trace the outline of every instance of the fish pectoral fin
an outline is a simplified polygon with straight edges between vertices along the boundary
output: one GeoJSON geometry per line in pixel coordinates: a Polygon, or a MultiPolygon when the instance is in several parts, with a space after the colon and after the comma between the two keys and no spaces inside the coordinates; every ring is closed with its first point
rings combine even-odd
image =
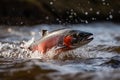
{"type": "Polygon", "coordinates": [[[57,46],[56,45],[55,50],[66,48],[66,46],[62,45],[64,46],[57,46]]]}
{"type": "Polygon", "coordinates": [[[65,46],[60,46],[55,49],[55,53],[58,53],[56,54],[63,52],[70,50],[71,49],[65,46]]]}

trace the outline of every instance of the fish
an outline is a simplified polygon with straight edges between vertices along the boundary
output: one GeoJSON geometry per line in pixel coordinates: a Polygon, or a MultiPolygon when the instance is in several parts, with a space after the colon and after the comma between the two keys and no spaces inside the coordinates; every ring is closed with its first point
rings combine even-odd
{"type": "Polygon", "coordinates": [[[54,47],[55,49],[55,53],[59,53],[64,52],[78,48],[86,44],[87,44],[93,40],[93,34],[88,32],[83,31],[79,30],[71,29],[64,28],[66,29],[61,29],[50,32],[46,31],[48,30],[43,30],[42,33],[42,37],[38,40],[31,44],[29,48],[31,51],[37,51],[43,54],[47,54],[45,53],[47,52],[54,47]]]}

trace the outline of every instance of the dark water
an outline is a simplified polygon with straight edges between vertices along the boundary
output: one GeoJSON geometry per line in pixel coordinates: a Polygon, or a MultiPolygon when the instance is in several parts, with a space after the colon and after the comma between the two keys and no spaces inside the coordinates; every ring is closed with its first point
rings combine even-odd
{"type": "Polygon", "coordinates": [[[61,25],[39,25],[31,27],[27,26],[21,27],[5,26],[1,26],[0,29],[0,80],[119,80],[120,78],[120,30],[120,26],[119,24],[107,23],[92,23],[94,24],[82,25],[69,25],[65,26],[61,25]],[[60,28],[64,28],[64,27],[77,29],[93,33],[94,35],[94,40],[90,43],[89,44],[79,48],[75,50],[64,53],[62,53],[59,55],[54,55],[54,54],[51,49],[47,54],[48,55],[41,55],[37,52],[32,52],[25,48],[26,44],[28,45],[28,41],[30,42],[32,37],[36,37],[34,38],[36,39],[40,38],[39,30],[46,29],[50,31],[55,30],[60,28]]]}

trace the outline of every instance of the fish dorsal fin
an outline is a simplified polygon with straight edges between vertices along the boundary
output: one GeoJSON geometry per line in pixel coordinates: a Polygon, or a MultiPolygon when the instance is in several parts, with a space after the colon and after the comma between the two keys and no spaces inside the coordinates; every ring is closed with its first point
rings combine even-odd
{"type": "Polygon", "coordinates": [[[43,37],[48,34],[48,30],[42,30],[42,37],[43,37]]]}

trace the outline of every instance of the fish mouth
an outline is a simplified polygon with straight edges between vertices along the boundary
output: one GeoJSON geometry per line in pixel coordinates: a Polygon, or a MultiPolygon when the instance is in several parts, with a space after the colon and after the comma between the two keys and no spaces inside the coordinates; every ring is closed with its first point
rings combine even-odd
{"type": "Polygon", "coordinates": [[[88,36],[87,36],[81,40],[80,40],[78,44],[75,44],[71,47],[76,48],[77,48],[84,45],[89,43],[90,42],[94,39],[93,36],[94,35],[90,35],[88,36]]]}
{"type": "Polygon", "coordinates": [[[85,39],[89,41],[93,40],[94,38],[93,39],[93,34],[88,36],[85,38],[85,39]]]}
{"type": "Polygon", "coordinates": [[[93,39],[93,34],[89,34],[91,35],[87,35],[85,38],[84,37],[82,41],[85,42],[89,42],[93,40],[94,38],[93,39]]]}
{"type": "Polygon", "coordinates": [[[80,44],[81,46],[87,44],[93,40],[93,38],[94,40],[93,35],[88,35],[90,36],[86,36],[81,42],[80,40],[80,44]]]}

